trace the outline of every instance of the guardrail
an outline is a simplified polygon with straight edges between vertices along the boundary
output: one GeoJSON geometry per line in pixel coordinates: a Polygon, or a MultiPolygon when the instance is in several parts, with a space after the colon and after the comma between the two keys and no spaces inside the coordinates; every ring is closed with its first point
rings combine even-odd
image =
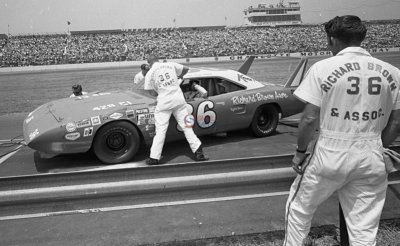
{"type": "Polygon", "coordinates": [[[275,182],[296,177],[296,173],[290,168],[290,161],[293,155],[281,155],[250,158],[212,161],[191,163],[169,164],[165,165],[107,170],[86,171],[52,174],[43,174],[28,176],[21,176],[0,178],[0,206],[5,205],[38,202],[49,202],[53,201],[99,197],[125,193],[134,194],[140,194],[150,192],[156,192],[204,187],[211,187],[266,182],[275,182]]]}
{"type": "MultiPolygon", "coordinates": [[[[235,159],[190,163],[170,164],[158,166],[151,166],[121,169],[88,171],[52,174],[45,174],[0,178],[0,206],[7,206],[20,204],[58,201],[76,199],[87,199],[117,195],[127,194],[131,196],[137,194],[151,193],[203,188],[253,184],[289,181],[297,175],[291,168],[291,160],[294,155],[277,155],[249,158],[235,159]]],[[[396,173],[389,175],[389,180],[400,180],[400,174],[396,173]]],[[[393,149],[400,150],[399,146],[393,149]]]]}

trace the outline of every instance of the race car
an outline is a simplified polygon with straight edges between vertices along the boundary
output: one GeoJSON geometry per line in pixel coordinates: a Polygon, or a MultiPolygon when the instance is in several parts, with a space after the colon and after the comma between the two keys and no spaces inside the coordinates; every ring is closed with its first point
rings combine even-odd
{"type": "MultiPolygon", "coordinates": [[[[23,123],[23,131],[26,144],[31,148],[47,155],[54,155],[86,152],[92,150],[100,161],[107,164],[123,163],[132,160],[139,150],[141,145],[151,145],[155,132],[154,113],[157,99],[144,90],[117,90],[109,92],[98,91],[71,98],[64,98],[41,105],[27,116],[23,123]]],[[[187,106],[190,113],[185,119],[186,127],[192,127],[198,136],[214,134],[247,128],[257,137],[264,137],[272,135],[276,129],[280,118],[300,113],[305,105],[293,96],[294,89],[300,84],[306,69],[307,59],[301,59],[294,72],[284,85],[280,84],[262,83],[246,75],[255,57],[251,55],[237,71],[228,69],[204,68],[191,67],[189,71],[185,76],[181,85],[183,91],[186,97],[190,91],[189,84],[194,81],[207,90],[208,94],[207,98],[192,96],[187,97],[187,106]]],[[[172,116],[165,140],[172,141],[185,138],[182,131],[172,116]]]]}

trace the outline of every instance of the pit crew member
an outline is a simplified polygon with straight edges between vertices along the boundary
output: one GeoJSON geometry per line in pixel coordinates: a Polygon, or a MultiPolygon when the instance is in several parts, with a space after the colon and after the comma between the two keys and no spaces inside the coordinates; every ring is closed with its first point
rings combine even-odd
{"type": "Polygon", "coordinates": [[[358,16],[347,15],[336,17],[324,24],[328,45],[334,56],[315,63],[309,70],[305,78],[293,94],[306,103],[299,127],[296,153],[292,161],[293,167],[299,174],[292,185],[286,206],[285,245],[302,245],[310,229],[312,217],[318,206],[337,190],[349,233],[350,245],[376,245],[376,236],[381,213],[385,200],[388,181],[382,152],[397,136],[400,130],[400,97],[398,97],[400,85],[400,71],[395,67],[373,57],[364,49],[360,47],[368,31],[358,16]],[[319,123],[319,136],[311,150],[311,154],[307,157],[306,150],[313,137],[319,123]]]}
{"type": "Polygon", "coordinates": [[[208,159],[203,152],[201,142],[195,134],[192,127],[188,127],[185,123],[185,117],[190,116],[184,96],[179,83],[178,77],[182,78],[188,72],[189,68],[180,64],[171,62],[160,63],[157,57],[151,54],[148,58],[148,62],[150,65],[150,69],[145,77],[144,89],[157,96],[157,103],[154,114],[156,132],[150,151],[150,156],[145,162],[150,165],[155,165],[159,164],[167,130],[169,124],[169,120],[172,114],[182,129],[191,149],[195,156],[195,161],[204,161],[208,159]]]}

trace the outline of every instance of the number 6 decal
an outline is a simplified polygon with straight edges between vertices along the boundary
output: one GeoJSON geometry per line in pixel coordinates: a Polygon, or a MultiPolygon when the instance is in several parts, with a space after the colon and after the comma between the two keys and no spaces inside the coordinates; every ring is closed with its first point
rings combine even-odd
{"type": "MultiPolygon", "coordinates": [[[[216,115],[215,111],[211,110],[214,108],[214,103],[211,101],[203,101],[198,105],[197,112],[197,116],[193,119],[194,118],[185,117],[185,125],[188,127],[193,127],[193,124],[196,122],[199,127],[203,129],[208,128],[214,125],[216,120],[216,115]]],[[[188,104],[190,106],[189,113],[190,114],[192,114],[194,110],[192,105],[188,104]]],[[[177,128],[178,132],[182,132],[181,128],[178,123],[177,128]]]]}
{"type": "Polygon", "coordinates": [[[216,113],[212,110],[214,107],[214,103],[211,101],[204,101],[200,103],[197,110],[197,123],[200,128],[208,128],[215,124],[216,118],[216,113]]]}

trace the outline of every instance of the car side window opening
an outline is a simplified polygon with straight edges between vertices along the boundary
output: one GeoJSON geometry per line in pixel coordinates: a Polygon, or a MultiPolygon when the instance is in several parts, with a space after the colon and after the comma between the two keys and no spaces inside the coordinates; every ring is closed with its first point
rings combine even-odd
{"type": "Polygon", "coordinates": [[[186,100],[192,100],[195,98],[200,98],[201,96],[195,91],[191,87],[191,82],[195,82],[204,88],[207,92],[209,97],[212,96],[220,95],[237,91],[246,89],[245,88],[225,79],[221,78],[203,78],[199,79],[186,79],[182,82],[181,87],[184,94],[186,100]]]}
{"type": "Polygon", "coordinates": [[[236,91],[242,90],[246,89],[230,81],[223,79],[219,78],[215,78],[215,93],[212,95],[219,95],[236,91]]]}
{"type": "Polygon", "coordinates": [[[183,93],[186,100],[192,100],[195,98],[201,98],[201,94],[192,87],[192,83],[196,83],[203,87],[204,89],[204,86],[202,86],[203,83],[201,79],[185,79],[181,84],[181,88],[183,93]]]}

